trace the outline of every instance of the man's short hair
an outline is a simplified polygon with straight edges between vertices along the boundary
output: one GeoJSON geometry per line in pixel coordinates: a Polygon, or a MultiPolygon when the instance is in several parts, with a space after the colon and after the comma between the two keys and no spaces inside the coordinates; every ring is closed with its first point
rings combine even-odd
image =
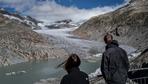
{"type": "Polygon", "coordinates": [[[112,35],[107,33],[104,37],[104,42],[107,44],[112,42],[113,38],[113,36],[112,35]]]}

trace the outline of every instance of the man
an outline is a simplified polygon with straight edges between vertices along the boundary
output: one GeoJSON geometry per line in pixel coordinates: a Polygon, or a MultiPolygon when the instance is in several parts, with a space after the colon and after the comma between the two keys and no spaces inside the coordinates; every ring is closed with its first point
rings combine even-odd
{"type": "Polygon", "coordinates": [[[129,63],[126,51],[119,47],[118,42],[115,40],[113,40],[113,36],[111,34],[107,34],[104,38],[105,43],[107,44],[106,46],[106,50],[103,54],[101,65],[101,71],[104,78],[107,84],[126,84],[128,70],[129,68],[129,63]]]}

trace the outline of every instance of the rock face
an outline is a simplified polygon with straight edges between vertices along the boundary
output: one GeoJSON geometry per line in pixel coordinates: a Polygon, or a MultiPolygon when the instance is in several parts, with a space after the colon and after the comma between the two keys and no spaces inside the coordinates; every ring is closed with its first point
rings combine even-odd
{"type": "Polygon", "coordinates": [[[35,29],[41,29],[38,25],[38,23],[41,23],[41,21],[39,21],[29,16],[21,16],[20,14],[16,13],[10,13],[5,10],[6,9],[0,8],[0,13],[4,16],[12,20],[19,21],[17,22],[27,25],[25,26],[30,26],[30,28],[35,29]]]}
{"type": "Polygon", "coordinates": [[[125,6],[114,11],[106,14],[94,17],[89,20],[83,24],[78,29],[74,31],[74,34],[79,35],[86,38],[98,40],[102,40],[103,36],[107,33],[110,33],[114,35],[115,39],[119,40],[120,42],[125,44],[130,45],[140,50],[143,50],[147,48],[148,46],[148,9],[148,0],[132,0],[128,3],[130,4],[125,5],[125,6]]]}
{"type": "Polygon", "coordinates": [[[0,66],[2,65],[6,65],[19,63],[28,61],[35,60],[45,59],[59,57],[61,56],[62,57],[67,55],[65,51],[65,50],[56,48],[58,49],[53,48],[53,44],[48,41],[47,39],[35,32],[27,25],[23,23],[5,16],[4,14],[0,12],[0,66]]]}
{"type": "Polygon", "coordinates": [[[142,68],[147,67],[148,67],[148,49],[145,49],[141,54],[140,56],[139,56],[131,62],[131,66],[133,66],[130,68],[136,68],[139,67],[137,68],[144,67],[142,68]]]}
{"type": "MultiPolygon", "coordinates": [[[[130,2],[126,5],[112,12],[98,16],[92,18],[83,24],[76,30],[73,33],[76,35],[82,36],[82,37],[96,40],[101,41],[103,41],[103,38],[106,33],[111,33],[114,37],[116,39],[121,43],[123,43],[127,45],[130,45],[138,49],[138,51],[142,51],[142,52],[138,57],[131,61],[131,68],[140,68],[148,65],[148,27],[148,0],[130,0],[130,2]]],[[[100,84],[96,82],[95,82],[95,84],[100,84]]],[[[101,84],[103,84],[102,82],[101,84]]]]}

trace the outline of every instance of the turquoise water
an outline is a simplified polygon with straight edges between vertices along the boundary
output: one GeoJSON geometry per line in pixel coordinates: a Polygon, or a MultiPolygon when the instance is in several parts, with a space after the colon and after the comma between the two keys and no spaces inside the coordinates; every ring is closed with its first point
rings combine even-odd
{"type": "MultiPolygon", "coordinates": [[[[55,78],[59,78],[65,75],[67,73],[62,69],[64,68],[56,68],[57,65],[63,61],[64,60],[58,59],[51,59],[47,61],[44,61],[30,62],[18,64],[5,67],[0,67],[0,84],[32,84],[40,80],[40,79],[55,78]]],[[[82,60],[82,63],[80,67],[82,71],[84,71],[88,73],[88,74],[95,71],[100,65],[100,62],[98,61],[94,62],[93,60],[93,62],[89,62],[85,60],[82,60]]]]}

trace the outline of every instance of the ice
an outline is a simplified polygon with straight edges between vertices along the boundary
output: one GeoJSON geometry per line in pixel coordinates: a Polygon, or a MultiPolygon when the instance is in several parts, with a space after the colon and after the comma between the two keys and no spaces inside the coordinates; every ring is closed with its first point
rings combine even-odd
{"type": "Polygon", "coordinates": [[[16,75],[28,73],[24,70],[21,71],[14,72],[10,72],[4,74],[7,76],[11,76],[16,75]]]}
{"type": "Polygon", "coordinates": [[[99,67],[98,70],[97,68],[95,72],[89,74],[89,77],[92,78],[99,76],[97,75],[102,75],[101,70],[99,67]]]}

